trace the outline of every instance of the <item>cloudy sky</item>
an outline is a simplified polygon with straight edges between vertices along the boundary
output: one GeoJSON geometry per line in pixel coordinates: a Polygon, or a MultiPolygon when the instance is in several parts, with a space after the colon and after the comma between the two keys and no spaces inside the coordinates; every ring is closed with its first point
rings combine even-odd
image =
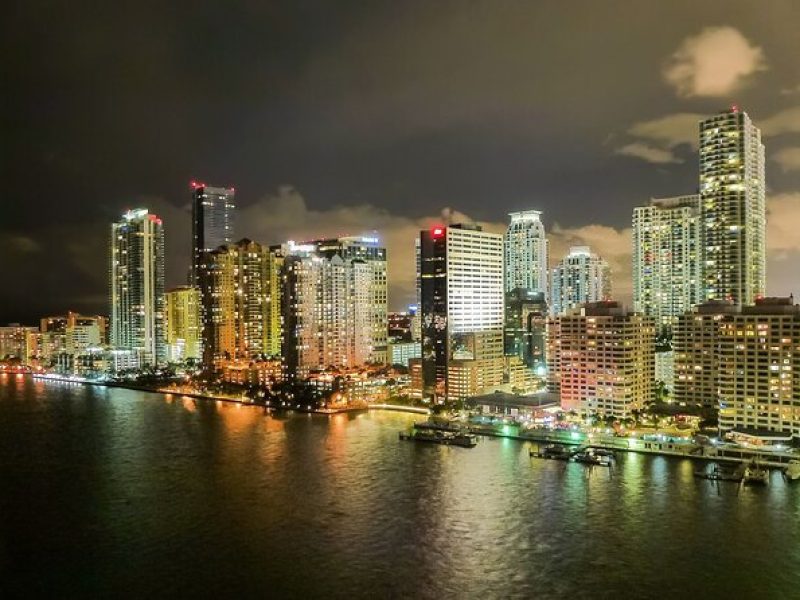
{"type": "Polygon", "coordinates": [[[737,103],[763,130],[767,153],[769,204],[769,293],[800,292],[800,5],[794,1],[545,2],[477,1],[335,2],[197,1],[189,2],[25,2],[4,16],[0,25],[2,92],[0,254],[4,279],[0,294],[0,321],[27,321],[69,309],[106,313],[107,225],[126,208],[144,205],[165,218],[169,285],[183,283],[189,256],[189,180],[236,186],[240,209],[239,234],[267,243],[329,235],[378,231],[390,248],[391,306],[400,307],[413,297],[413,237],[418,229],[444,218],[469,218],[501,231],[508,211],[532,207],[543,210],[555,259],[571,244],[586,242],[613,264],[615,296],[630,300],[630,220],[632,208],[654,197],[694,192],[697,186],[696,129],[699,118],[737,103]]]}

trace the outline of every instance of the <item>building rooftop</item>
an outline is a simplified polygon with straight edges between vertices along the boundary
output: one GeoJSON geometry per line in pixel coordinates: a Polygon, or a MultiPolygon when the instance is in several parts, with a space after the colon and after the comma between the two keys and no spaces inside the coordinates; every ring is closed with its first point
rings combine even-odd
{"type": "Polygon", "coordinates": [[[734,315],[738,314],[747,315],[769,315],[792,314],[800,314],[800,305],[794,304],[793,294],[787,297],[770,297],[757,299],[754,305],[750,305],[739,307],[728,301],[722,300],[712,300],[699,305],[695,309],[695,314],[706,314],[710,315],[719,314],[734,315]]]}
{"type": "Polygon", "coordinates": [[[560,398],[558,394],[546,392],[541,392],[531,395],[525,396],[498,391],[493,393],[480,395],[471,397],[466,400],[467,405],[473,407],[480,405],[492,404],[497,406],[516,407],[527,407],[546,408],[560,404],[560,398]]]}

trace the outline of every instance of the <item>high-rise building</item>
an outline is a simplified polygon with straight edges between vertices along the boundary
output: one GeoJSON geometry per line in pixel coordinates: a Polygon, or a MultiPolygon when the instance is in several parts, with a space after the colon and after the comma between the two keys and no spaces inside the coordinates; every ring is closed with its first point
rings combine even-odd
{"type": "Polygon", "coordinates": [[[747,114],[735,107],[700,122],[700,142],[699,147],[701,212],[703,232],[704,294],[706,299],[728,300],[739,306],[751,304],[764,294],[766,262],[765,237],[766,222],[764,150],[759,129],[755,127],[747,114]]]}
{"type": "Polygon", "coordinates": [[[569,252],[553,270],[551,286],[551,315],[558,315],[581,304],[599,302],[609,298],[611,291],[611,277],[609,267],[605,260],[596,254],[592,253],[588,246],[576,246],[570,248],[569,252]]]}
{"type": "Polygon", "coordinates": [[[676,327],[675,344],[676,362],[675,401],[701,404],[719,408],[720,430],[758,436],[764,432],[782,433],[789,437],[800,438],[800,408],[796,405],[800,394],[800,307],[790,298],[758,298],[754,305],[740,306],[718,301],[702,305],[680,319],[676,327]]]}
{"type": "Polygon", "coordinates": [[[166,340],[168,359],[175,362],[180,362],[188,360],[201,360],[201,336],[201,298],[199,289],[191,286],[181,286],[168,291],[165,296],[166,302],[166,340]]]}
{"type": "Polygon", "coordinates": [[[546,328],[548,312],[545,293],[541,291],[535,291],[520,288],[505,293],[505,310],[504,349],[506,356],[518,356],[523,364],[536,372],[540,376],[544,374],[546,367],[546,328]]]}
{"type": "Polygon", "coordinates": [[[206,254],[206,260],[200,271],[200,288],[203,320],[202,335],[203,362],[207,370],[211,368],[218,359],[247,360],[275,354],[279,341],[273,338],[276,328],[272,306],[278,299],[277,275],[273,271],[280,266],[273,253],[265,247],[248,239],[243,239],[236,243],[220,247],[206,254]]]}
{"type": "Polygon", "coordinates": [[[111,345],[118,349],[140,352],[142,364],[153,364],[165,360],[165,351],[163,321],[164,317],[164,233],[161,219],[144,208],[127,211],[120,221],[112,224],[110,246],[110,285],[111,345]]]}
{"type": "Polygon", "coordinates": [[[503,236],[483,231],[477,225],[438,226],[420,232],[419,272],[422,330],[422,366],[423,396],[438,401],[463,398],[502,383],[503,371],[503,323],[504,319],[503,236]]]}
{"type": "Polygon", "coordinates": [[[388,312],[388,328],[387,332],[389,341],[393,343],[406,342],[412,341],[412,335],[413,313],[409,312],[388,312]]]}
{"type": "Polygon", "coordinates": [[[202,183],[192,182],[192,262],[190,276],[190,284],[195,287],[199,286],[199,273],[204,261],[205,254],[221,246],[231,244],[234,239],[235,188],[211,187],[202,183]]]}
{"type": "Polygon", "coordinates": [[[359,327],[364,329],[364,333],[359,335],[369,340],[370,352],[369,362],[384,364],[388,362],[388,300],[387,255],[386,249],[377,237],[357,236],[346,236],[344,237],[318,240],[309,242],[314,245],[318,254],[329,259],[339,255],[345,261],[363,261],[367,266],[366,273],[368,290],[360,301],[366,302],[365,319],[359,327]]]}
{"type": "Polygon", "coordinates": [[[794,305],[792,298],[766,298],[757,300],[754,306],[741,307],[737,313],[723,317],[720,322],[719,336],[719,361],[718,365],[720,402],[719,423],[721,430],[758,434],[765,431],[782,433],[800,440],[800,328],[800,306],[794,305]]]}
{"type": "Polygon", "coordinates": [[[615,301],[584,304],[550,320],[548,331],[548,387],[552,392],[560,394],[562,409],[623,418],[630,416],[632,410],[643,408],[645,402],[653,400],[654,386],[654,359],[655,327],[652,317],[626,311],[615,301]]]}
{"type": "Polygon", "coordinates": [[[505,235],[505,291],[509,292],[517,289],[525,289],[535,292],[541,292],[546,294],[548,285],[548,244],[543,223],[541,219],[541,212],[536,210],[527,210],[519,212],[510,213],[511,219],[505,235]]]}
{"type": "Polygon", "coordinates": [[[388,360],[387,341],[387,301],[386,250],[375,237],[344,237],[297,244],[290,242],[274,249],[283,256],[283,352],[289,377],[306,377],[312,370],[356,367],[369,363],[385,364],[388,360]]]}
{"type": "Polygon", "coordinates": [[[703,300],[702,250],[701,233],[700,202],[699,195],[688,195],[671,198],[652,199],[648,206],[634,208],[633,216],[633,292],[634,310],[653,317],[657,326],[671,328],[676,319],[703,300]]]}
{"type": "Polygon", "coordinates": [[[708,407],[716,408],[719,404],[719,355],[718,351],[719,329],[721,321],[725,315],[734,313],[737,309],[729,302],[716,300],[700,304],[691,311],[679,316],[673,327],[674,369],[674,386],[673,397],[675,402],[689,404],[698,404],[708,407]]]}

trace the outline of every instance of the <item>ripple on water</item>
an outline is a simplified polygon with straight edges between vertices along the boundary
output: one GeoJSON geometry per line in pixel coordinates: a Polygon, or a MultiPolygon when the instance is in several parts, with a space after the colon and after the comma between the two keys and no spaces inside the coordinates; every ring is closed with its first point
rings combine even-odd
{"type": "Polygon", "coordinates": [[[716,488],[694,479],[690,462],[632,455],[621,457],[614,477],[576,465],[528,459],[528,444],[486,438],[473,450],[399,443],[396,432],[420,417],[390,413],[325,416],[270,417],[253,408],[201,402],[168,402],[158,395],[47,384],[34,387],[24,380],[0,383],[0,590],[52,593],[68,590],[83,595],[218,595],[463,598],[560,598],[663,597],[665,590],[689,590],[712,597],[794,597],[800,583],[800,486],[789,486],[775,476],[769,489],[716,488]]]}

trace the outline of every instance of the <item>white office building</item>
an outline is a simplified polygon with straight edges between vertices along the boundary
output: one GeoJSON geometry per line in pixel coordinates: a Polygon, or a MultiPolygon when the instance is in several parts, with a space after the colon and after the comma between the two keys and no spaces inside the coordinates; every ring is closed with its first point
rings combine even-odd
{"type": "Polygon", "coordinates": [[[421,231],[419,260],[422,327],[422,378],[425,397],[457,399],[478,393],[485,389],[502,383],[503,369],[504,279],[503,236],[481,230],[478,226],[461,224],[421,231]]]}

